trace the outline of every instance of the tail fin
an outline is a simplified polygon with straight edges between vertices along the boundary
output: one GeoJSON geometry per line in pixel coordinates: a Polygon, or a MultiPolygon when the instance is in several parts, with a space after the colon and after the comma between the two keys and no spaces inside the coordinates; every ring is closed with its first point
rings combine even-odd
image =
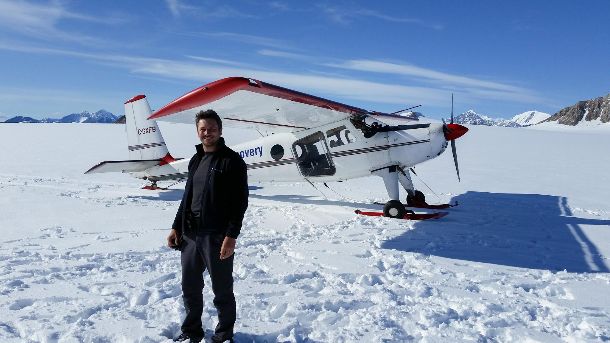
{"type": "MultiPolygon", "coordinates": [[[[126,128],[128,140],[129,160],[111,161],[104,161],[89,169],[85,174],[96,173],[114,172],[133,173],[143,172],[152,167],[166,165],[172,162],[176,161],[169,152],[164,141],[156,121],[148,119],[152,112],[148,103],[144,95],[138,95],[125,102],[125,110],[126,128]]],[[[140,177],[146,179],[151,178],[147,177],[140,177]]]]}
{"type": "Polygon", "coordinates": [[[155,120],[149,120],[148,118],[152,113],[145,95],[138,95],[125,102],[126,129],[128,141],[129,157],[130,160],[145,160],[162,159],[166,163],[174,161],[169,153],[158,126],[155,120]]]}

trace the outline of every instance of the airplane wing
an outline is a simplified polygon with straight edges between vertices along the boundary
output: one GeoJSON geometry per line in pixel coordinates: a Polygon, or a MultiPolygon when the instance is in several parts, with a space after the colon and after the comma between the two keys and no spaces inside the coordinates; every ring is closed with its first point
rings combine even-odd
{"type": "Polygon", "coordinates": [[[369,111],[277,86],[257,80],[241,77],[229,77],[208,84],[195,89],[171,102],[151,115],[148,119],[185,123],[194,123],[195,114],[201,110],[214,109],[223,120],[223,126],[253,128],[271,133],[299,131],[337,121],[356,115],[364,115],[369,111]]]}

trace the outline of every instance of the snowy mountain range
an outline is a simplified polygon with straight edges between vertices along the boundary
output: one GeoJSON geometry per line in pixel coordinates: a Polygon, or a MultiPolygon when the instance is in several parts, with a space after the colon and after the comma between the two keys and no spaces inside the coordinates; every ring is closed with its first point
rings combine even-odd
{"type": "Polygon", "coordinates": [[[584,127],[595,127],[601,125],[605,126],[610,125],[610,93],[608,95],[579,102],[573,105],[564,108],[552,115],[543,112],[535,111],[527,111],[517,115],[508,120],[500,118],[492,118],[485,115],[479,114],[472,110],[463,113],[457,116],[455,122],[461,124],[493,126],[520,127],[542,124],[545,126],[552,125],[557,125],[565,127],[573,126],[584,127]]]}
{"type": "Polygon", "coordinates": [[[610,122],[610,94],[605,96],[578,102],[578,103],[560,110],[551,117],[546,120],[546,122],[555,122],[559,124],[574,126],[593,126],[610,122]]]}
{"type": "MultiPolygon", "coordinates": [[[[552,123],[573,126],[594,126],[607,123],[610,123],[610,94],[605,96],[579,102],[572,106],[567,107],[552,115],[542,112],[533,110],[524,112],[516,115],[510,119],[498,118],[493,118],[487,115],[477,113],[472,109],[456,116],[454,121],[459,124],[492,126],[513,127],[522,127],[534,125],[542,123],[552,123]]],[[[17,116],[4,120],[7,116],[0,116],[0,122],[9,123],[124,123],[124,117],[120,118],[109,112],[104,110],[100,110],[94,113],[86,111],[67,115],[59,119],[51,118],[45,118],[41,120],[26,116],[17,116]]],[[[408,112],[406,115],[416,118],[424,115],[418,112],[408,112]]]]}
{"type": "Polygon", "coordinates": [[[550,117],[550,115],[542,112],[534,111],[530,111],[524,112],[515,116],[509,120],[501,118],[493,118],[486,115],[476,113],[474,110],[469,110],[457,116],[454,121],[459,124],[492,126],[513,127],[519,127],[533,125],[538,123],[550,117]]]}
{"type": "Polygon", "coordinates": [[[86,111],[79,113],[75,113],[67,115],[59,119],[51,118],[45,118],[40,120],[25,116],[15,116],[3,122],[6,123],[114,123],[117,121],[118,117],[111,113],[103,109],[93,113],[86,111]]]}

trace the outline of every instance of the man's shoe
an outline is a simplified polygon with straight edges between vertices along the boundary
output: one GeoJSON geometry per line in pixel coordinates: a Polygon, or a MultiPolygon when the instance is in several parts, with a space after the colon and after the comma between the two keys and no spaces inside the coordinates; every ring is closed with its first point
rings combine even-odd
{"type": "Polygon", "coordinates": [[[203,337],[196,336],[192,336],[190,335],[185,333],[181,333],[179,336],[173,339],[174,342],[183,342],[187,340],[189,340],[190,343],[198,343],[202,341],[203,339],[203,337]]]}
{"type": "Polygon", "coordinates": [[[216,334],[211,337],[211,341],[214,343],[221,343],[225,342],[234,343],[233,337],[227,337],[227,335],[222,335],[216,334]]]}

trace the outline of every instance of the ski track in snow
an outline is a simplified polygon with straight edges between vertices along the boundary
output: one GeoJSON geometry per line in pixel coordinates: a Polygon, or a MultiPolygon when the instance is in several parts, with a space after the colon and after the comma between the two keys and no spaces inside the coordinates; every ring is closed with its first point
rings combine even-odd
{"type": "MultiPolygon", "coordinates": [[[[433,253],[461,243],[469,247],[481,244],[510,250],[520,248],[517,237],[514,242],[494,239],[493,233],[469,231],[431,237],[419,223],[353,215],[353,209],[364,206],[362,196],[346,194],[351,200],[336,199],[338,193],[325,200],[304,184],[281,186],[261,184],[253,189],[237,249],[234,274],[238,311],[237,342],[293,342],[474,341],[478,342],[537,341],[610,341],[610,307],[605,299],[598,304],[594,298],[610,291],[610,274],[559,271],[477,262],[438,256],[433,253]],[[404,252],[387,245],[406,234],[422,248],[404,252]],[[594,293],[591,300],[577,302],[585,291],[594,293]],[[282,195],[309,193],[317,195],[292,197],[282,195]]],[[[181,298],[179,254],[163,245],[181,196],[183,183],[167,191],[153,192],[137,190],[139,182],[101,182],[92,177],[14,175],[0,172],[0,189],[6,198],[0,203],[11,219],[3,219],[3,232],[10,232],[0,244],[0,342],[167,342],[178,333],[184,311],[181,298]],[[32,206],[24,210],[22,202],[32,206]]],[[[207,274],[203,322],[209,336],[217,320],[207,274]]],[[[609,220],[610,214],[605,208],[566,207],[575,214],[609,220]]],[[[483,228],[501,219],[481,213],[474,223],[483,228]]],[[[458,207],[437,225],[450,223],[467,210],[458,207]]],[[[368,194],[368,202],[383,201],[383,194],[368,194]]],[[[451,199],[452,193],[441,194],[443,202],[451,199]]]]}

